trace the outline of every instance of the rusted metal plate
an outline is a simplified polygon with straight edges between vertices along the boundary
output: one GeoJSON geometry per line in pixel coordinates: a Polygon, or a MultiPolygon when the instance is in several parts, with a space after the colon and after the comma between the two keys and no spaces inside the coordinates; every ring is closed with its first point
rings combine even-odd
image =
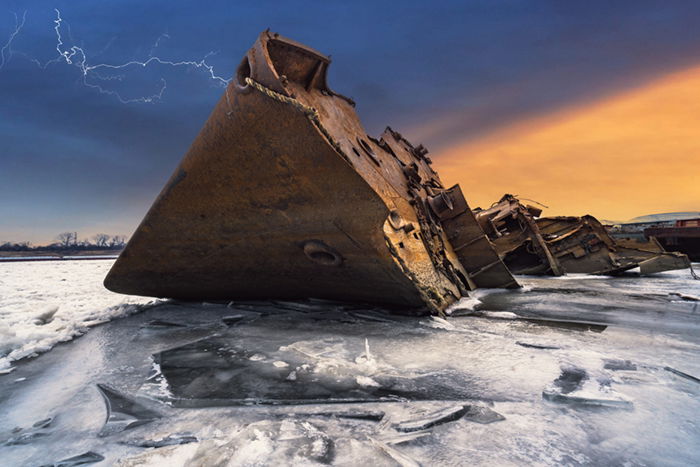
{"type": "Polygon", "coordinates": [[[541,214],[541,210],[532,206],[523,205],[514,195],[506,194],[497,202],[487,209],[479,209],[474,212],[479,223],[494,245],[496,250],[506,265],[512,272],[520,274],[550,274],[558,276],[564,273],[560,264],[550,251],[535,222],[535,218],[541,214]]]}
{"type": "Polygon", "coordinates": [[[636,245],[623,240],[613,239],[599,221],[591,216],[543,218],[537,220],[537,224],[554,254],[567,272],[577,272],[593,274],[616,274],[640,266],[640,274],[650,274],[669,270],[689,268],[690,263],[686,255],[665,251],[658,242],[646,242],[636,245]]]}
{"type": "Polygon", "coordinates": [[[573,217],[557,217],[537,218],[541,213],[541,209],[522,204],[515,196],[506,194],[489,208],[474,210],[475,216],[509,269],[516,274],[544,274],[559,275],[565,273],[616,274],[639,266],[642,274],[649,274],[662,271],[689,267],[688,258],[678,253],[666,252],[658,242],[635,243],[618,241],[610,236],[605,228],[593,216],[573,217]]]}
{"type": "Polygon", "coordinates": [[[389,127],[378,140],[367,135],[354,110],[354,101],[331,90],[325,82],[330,59],[314,50],[267,31],[262,33],[244,58],[235,75],[199,135],[105,279],[105,287],[121,293],[198,300],[322,298],[371,302],[440,312],[476,285],[461,263],[429,201],[445,190],[422,146],[415,147],[389,127]]]}
{"type": "Polygon", "coordinates": [[[469,274],[469,278],[480,288],[517,288],[519,285],[500,257],[469,207],[459,185],[456,185],[430,201],[434,211],[438,213],[439,218],[460,261],[469,274]]]}

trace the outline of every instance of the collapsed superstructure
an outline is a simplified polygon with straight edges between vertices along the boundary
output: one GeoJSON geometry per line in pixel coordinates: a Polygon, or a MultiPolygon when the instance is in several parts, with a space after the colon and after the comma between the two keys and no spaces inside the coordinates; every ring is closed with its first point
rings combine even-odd
{"type": "Polygon", "coordinates": [[[105,279],[105,287],[120,293],[194,300],[271,299],[319,298],[379,303],[442,313],[446,307],[476,287],[519,287],[482,230],[458,186],[445,189],[422,145],[415,146],[389,127],[378,139],[367,135],[356,114],[354,101],[331,90],[326,83],[329,58],[303,45],[267,31],[262,33],[243,59],[235,75],[198,136],[105,279]]]}
{"type": "Polygon", "coordinates": [[[603,225],[591,215],[581,216],[539,217],[542,211],[538,208],[523,204],[515,196],[507,194],[488,209],[476,209],[475,214],[480,224],[489,237],[508,268],[515,274],[540,274],[560,275],[566,273],[604,274],[614,275],[639,266],[641,274],[649,274],[669,270],[689,268],[690,264],[688,257],[680,253],[667,251],[654,239],[642,241],[627,241],[611,237],[603,225]]]}

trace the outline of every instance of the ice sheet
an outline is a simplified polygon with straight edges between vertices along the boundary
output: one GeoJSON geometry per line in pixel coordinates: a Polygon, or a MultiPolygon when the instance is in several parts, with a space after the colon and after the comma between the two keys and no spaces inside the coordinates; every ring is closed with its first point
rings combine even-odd
{"type": "MultiPolygon", "coordinates": [[[[100,282],[109,262],[81,262],[2,264],[2,323],[28,329],[49,330],[57,322],[83,330],[91,323],[123,316],[88,330],[83,336],[32,359],[14,360],[15,372],[0,376],[0,457],[5,465],[43,465],[91,452],[106,459],[97,465],[324,465],[416,465],[694,465],[700,464],[700,383],[683,375],[700,376],[700,302],[673,295],[700,296],[700,281],[693,281],[684,270],[649,277],[519,278],[527,287],[518,291],[497,290],[478,294],[479,303],[445,321],[392,315],[377,310],[320,301],[213,304],[162,303],[140,308],[147,300],[126,298],[129,313],[114,313],[124,298],[101,289],[100,282]],[[108,411],[97,384],[110,388],[126,400],[140,401],[160,415],[144,424],[131,424],[121,431],[104,431],[108,411]],[[480,410],[444,420],[409,438],[397,429],[403,421],[432,420],[456,406],[476,407],[480,410]],[[334,396],[375,395],[357,403],[328,400],[334,396]],[[184,439],[184,445],[161,441],[184,439]],[[248,405],[237,405],[243,393],[248,405]]],[[[14,348],[33,345],[28,340],[14,348]]]]}

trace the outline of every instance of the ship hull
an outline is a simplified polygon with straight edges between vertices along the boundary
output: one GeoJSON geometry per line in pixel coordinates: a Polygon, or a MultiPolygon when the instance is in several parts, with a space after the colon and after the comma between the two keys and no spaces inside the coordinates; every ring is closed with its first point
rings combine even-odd
{"type": "MultiPolygon", "coordinates": [[[[105,279],[105,287],[120,293],[192,300],[295,299],[311,297],[382,304],[439,313],[476,286],[453,249],[431,201],[445,191],[422,146],[415,147],[389,127],[378,140],[367,135],[355,113],[353,101],[327,88],[326,71],[331,60],[313,49],[265,31],[250,50],[199,135],[105,279]]],[[[501,271],[501,283],[515,282],[508,270],[501,271]]]]}

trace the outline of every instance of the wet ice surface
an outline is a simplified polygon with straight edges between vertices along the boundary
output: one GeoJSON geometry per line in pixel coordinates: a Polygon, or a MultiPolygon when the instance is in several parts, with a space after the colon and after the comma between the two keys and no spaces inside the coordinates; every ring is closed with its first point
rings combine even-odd
{"type": "MultiPolygon", "coordinates": [[[[558,278],[520,277],[524,290],[480,292],[447,320],[395,316],[371,308],[322,302],[203,304],[160,302],[149,305],[124,305],[126,317],[90,328],[86,335],[34,358],[14,362],[15,371],[0,376],[0,455],[5,465],[41,465],[76,458],[98,465],[418,465],[697,465],[700,461],[700,383],[691,378],[700,376],[700,300],[700,281],[693,281],[686,270],[644,278],[629,276],[614,279],[585,276],[558,278]]],[[[74,315],[81,327],[89,303],[96,317],[123,299],[98,287],[110,262],[73,264],[80,284],[30,268],[46,265],[32,262],[8,282],[22,283],[23,295],[14,292],[10,325],[18,320],[21,306],[30,316],[48,300],[33,297],[54,297],[66,322],[74,315]]],[[[0,274],[7,290],[9,272],[0,274]]],[[[0,307],[5,312],[5,292],[0,307]]]]}

